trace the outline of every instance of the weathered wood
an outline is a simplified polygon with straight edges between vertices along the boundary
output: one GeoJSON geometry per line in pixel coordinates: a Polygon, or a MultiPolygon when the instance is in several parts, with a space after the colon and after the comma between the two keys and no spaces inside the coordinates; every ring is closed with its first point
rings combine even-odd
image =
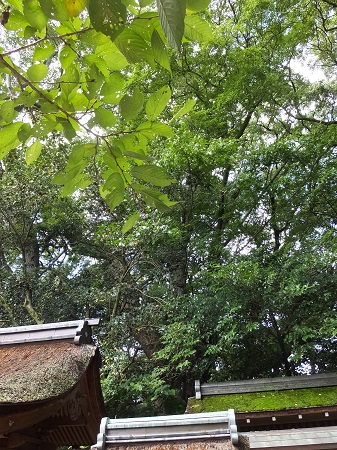
{"type": "Polygon", "coordinates": [[[274,391],[322,387],[337,386],[337,373],[328,373],[324,374],[307,375],[290,377],[269,378],[248,380],[234,381],[215,383],[199,384],[198,379],[195,384],[196,390],[196,398],[199,399],[204,396],[235,394],[274,391]]]}

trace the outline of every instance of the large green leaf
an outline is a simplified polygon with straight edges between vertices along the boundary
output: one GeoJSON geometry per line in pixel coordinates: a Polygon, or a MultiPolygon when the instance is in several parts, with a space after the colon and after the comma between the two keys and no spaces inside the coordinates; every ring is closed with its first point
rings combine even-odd
{"type": "Polygon", "coordinates": [[[159,64],[171,73],[171,70],[169,57],[164,44],[157,30],[154,30],[151,40],[151,44],[155,60],[156,60],[158,64],[159,64]]]}
{"type": "Polygon", "coordinates": [[[155,165],[150,164],[148,165],[144,165],[136,166],[132,167],[131,171],[131,175],[135,178],[149,183],[155,186],[162,186],[160,187],[168,186],[177,181],[170,178],[165,170],[155,165]]]}
{"type": "Polygon", "coordinates": [[[150,95],[149,99],[146,104],[146,115],[150,121],[154,121],[159,115],[163,111],[171,97],[171,91],[169,86],[165,86],[150,95]]]}
{"type": "Polygon", "coordinates": [[[137,131],[144,136],[149,139],[153,139],[155,136],[174,137],[174,134],[172,128],[165,124],[160,122],[144,122],[137,127],[137,131]]]}
{"type": "Polygon", "coordinates": [[[131,64],[144,61],[148,63],[152,66],[155,66],[154,56],[152,52],[152,49],[149,45],[140,35],[133,31],[129,29],[125,29],[118,37],[115,41],[117,47],[131,64]]]}
{"type": "Polygon", "coordinates": [[[39,0],[39,2],[43,11],[46,16],[53,20],[56,20],[62,22],[69,20],[69,14],[65,5],[65,1],[55,0],[39,0]]]}
{"type": "Polygon", "coordinates": [[[205,42],[209,42],[213,40],[213,35],[211,26],[204,20],[200,17],[196,15],[188,15],[185,19],[185,27],[184,36],[188,39],[192,41],[205,42]]]}
{"type": "Polygon", "coordinates": [[[15,109],[15,104],[13,100],[8,100],[6,101],[0,105],[0,124],[7,124],[13,121],[13,120],[17,113],[15,109]]]}
{"type": "Polygon", "coordinates": [[[43,147],[41,142],[39,140],[35,140],[27,149],[25,154],[25,158],[27,165],[29,165],[33,163],[40,155],[43,147]]]}
{"type": "Polygon", "coordinates": [[[184,20],[186,12],[186,0],[156,0],[161,25],[170,46],[171,46],[177,50],[179,50],[184,32],[184,20]]]}
{"type": "Polygon", "coordinates": [[[183,116],[192,110],[196,102],[196,100],[194,99],[188,99],[184,105],[183,106],[183,107],[178,110],[177,113],[175,113],[171,120],[175,120],[176,119],[183,116]]]}
{"type": "Polygon", "coordinates": [[[126,221],[124,225],[123,224],[122,232],[123,236],[125,234],[132,229],[139,219],[140,218],[140,214],[138,212],[133,214],[132,214],[126,221]]]}
{"type": "Polygon", "coordinates": [[[95,122],[101,126],[103,128],[109,128],[114,126],[116,122],[116,117],[113,113],[113,112],[102,107],[100,107],[95,110],[95,122]]]}
{"type": "Polygon", "coordinates": [[[101,89],[100,93],[103,98],[104,102],[110,104],[118,104],[123,96],[123,89],[125,85],[125,81],[122,75],[118,72],[113,72],[110,76],[104,83],[101,89]]]}
{"type": "Polygon", "coordinates": [[[59,58],[61,65],[63,69],[66,69],[72,64],[76,57],[76,53],[72,48],[70,45],[64,45],[59,53],[59,58]]]}
{"type": "Polygon", "coordinates": [[[119,104],[120,113],[125,120],[128,121],[132,119],[137,116],[137,115],[141,110],[143,108],[144,98],[143,94],[140,92],[139,88],[135,88],[134,92],[130,95],[124,95],[119,104]]]}
{"type": "Polygon", "coordinates": [[[0,130],[0,140],[1,144],[0,149],[0,159],[3,159],[9,152],[11,150],[15,148],[20,144],[20,140],[18,137],[18,132],[24,122],[16,122],[11,124],[7,125],[0,130]]]}
{"type": "Polygon", "coordinates": [[[48,22],[48,17],[44,13],[38,0],[23,0],[23,12],[25,17],[32,26],[33,27],[40,31],[44,29],[48,22]]]}
{"type": "Polygon", "coordinates": [[[196,12],[201,11],[207,9],[210,3],[210,0],[186,0],[186,6],[187,12],[196,12]]]}
{"type": "Polygon", "coordinates": [[[36,63],[38,64],[34,64],[28,68],[27,72],[27,76],[30,81],[34,82],[38,82],[43,80],[48,74],[48,68],[45,64],[41,63],[36,63]]]}
{"type": "Polygon", "coordinates": [[[90,0],[88,9],[91,22],[96,31],[99,31],[106,35],[111,37],[113,40],[123,31],[127,17],[127,11],[125,6],[121,0],[90,0]]]}
{"type": "Polygon", "coordinates": [[[33,57],[33,61],[39,61],[48,59],[53,53],[54,53],[55,49],[54,45],[48,42],[45,42],[43,46],[35,48],[33,57]]]}
{"type": "Polygon", "coordinates": [[[124,199],[125,184],[122,176],[120,172],[113,172],[109,177],[102,187],[104,192],[106,190],[105,199],[109,206],[111,210],[115,209],[119,205],[121,204],[124,199]]]}

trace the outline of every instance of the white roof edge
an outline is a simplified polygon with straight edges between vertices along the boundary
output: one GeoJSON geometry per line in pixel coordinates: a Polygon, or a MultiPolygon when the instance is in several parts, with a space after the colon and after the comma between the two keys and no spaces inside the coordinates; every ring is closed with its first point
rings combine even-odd
{"type": "Polygon", "coordinates": [[[9,345],[44,341],[51,341],[65,339],[73,339],[75,344],[88,343],[91,339],[91,326],[99,325],[99,319],[84,319],[54,323],[43,324],[4,328],[0,328],[0,345],[9,345]]]}

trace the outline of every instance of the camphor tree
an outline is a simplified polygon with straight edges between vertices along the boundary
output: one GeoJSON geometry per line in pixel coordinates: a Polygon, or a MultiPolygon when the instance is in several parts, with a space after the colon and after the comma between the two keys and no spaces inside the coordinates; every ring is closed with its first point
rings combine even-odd
{"type": "MultiPolygon", "coordinates": [[[[162,413],[182,410],[197,377],[203,381],[235,379],[335,369],[336,365],[335,339],[336,329],[336,118],[335,59],[336,8],[331,2],[278,1],[234,1],[214,1],[205,12],[208,2],[188,1],[182,46],[176,53],[159,42],[175,47],[165,22],[167,2],[158,2],[158,12],[143,2],[127,5],[128,12],[120,27],[99,28],[99,20],[90,7],[69,20],[69,10],[58,3],[36,3],[47,19],[46,31],[27,21],[28,1],[23,10],[12,1],[6,28],[19,27],[20,44],[9,29],[3,52],[3,128],[0,132],[7,143],[3,163],[4,197],[11,189],[11,179],[38,179],[32,186],[38,186],[44,210],[27,199],[15,208],[4,204],[3,213],[23,225],[23,207],[27,205],[26,223],[32,223],[40,257],[34,300],[39,319],[68,319],[67,294],[74,311],[101,317],[102,380],[110,416],[162,413]],[[312,81],[295,69],[302,60],[308,72],[310,61],[325,73],[319,82],[312,81]],[[61,251],[68,256],[59,263],[51,264],[61,251]],[[53,180],[53,189],[47,188],[48,178],[53,180]],[[41,273],[49,260],[51,270],[41,273]],[[76,221],[70,220],[76,210],[76,221]]],[[[3,284],[7,288],[2,318],[24,323],[28,316],[18,317],[19,303],[24,304],[26,291],[19,292],[3,271],[3,284]]],[[[1,259],[5,261],[25,262],[17,237],[6,224],[1,259]]],[[[113,9],[124,8],[126,2],[107,2],[103,10],[113,25],[118,23],[113,9]]],[[[175,4],[174,17],[181,13],[175,4]]]]}

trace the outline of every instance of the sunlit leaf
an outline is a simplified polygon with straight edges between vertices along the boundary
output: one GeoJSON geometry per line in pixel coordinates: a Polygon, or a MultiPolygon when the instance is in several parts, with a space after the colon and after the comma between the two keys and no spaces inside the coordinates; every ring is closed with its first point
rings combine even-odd
{"type": "Polygon", "coordinates": [[[140,217],[140,215],[138,212],[131,215],[124,224],[122,229],[122,233],[123,235],[125,234],[133,228],[138,221],[140,217]]]}
{"type": "Polygon", "coordinates": [[[154,57],[152,49],[149,45],[140,35],[133,31],[129,29],[125,29],[118,37],[115,41],[116,46],[131,64],[144,61],[148,63],[152,66],[154,66],[154,57]]]}
{"type": "Polygon", "coordinates": [[[0,149],[0,159],[3,159],[9,152],[11,150],[17,147],[20,143],[18,136],[18,132],[24,122],[16,122],[5,126],[0,130],[0,140],[1,144],[0,149]]]}
{"type": "Polygon", "coordinates": [[[186,0],[186,6],[187,12],[196,12],[201,11],[207,9],[210,3],[210,0],[186,0]]]}
{"type": "Polygon", "coordinates": [[[165,108],[167,104],[171,97],[171,91],[169,86],[165,86],[150,95],[149,99],[146,104],[146,115],[150,121],[154,121],[158,116],[165,108]]]}
{"type": "Polygon", "coordinates": [[[55,46],[48,42],[44,44],[44,46],[35,48],[33,57],[33,61],[39,61],[48,59],[55,51],[55,46]]]}
{"type": "Polygon", "coordinates": [[[25,158],[27,165],[29,165],[33,163],[40,156],[42,148],[43,148],[42,144],[39,140],[35,140],[27,149],[25,154],[25,158]]]}
{"type": "Polygon", "coordinates": [[[194,99],[188,99],[182,108],[178,110],[176,114],[175,113],[171,120],[173,120],[183,116],[189,112],[193,109],[195,104],[196,104],[196,100],[194,99]]]}
{"type": "Polygon", "coordinates": [[[23,0],[23,12],[25,17],[28,21],[30,25],[40,31],[45,28],[48,22],[48,17],[44,13],[42,9],[38,0],[23,0]]]}
{"type": "Polygon", "coordinates": [[[28,68],[27,72],[27,76],[30,81],[34,82],[38,82],[44,79],[48,74],[48,68],[45,64],[41,63],[37,63],[39,64],[35,64],[28,68]]]}
{"type": "Polygon", "coordinates": [[[212,29],[208,23],[199,16],[195,15],[188,15],[185,19],[185,30],[184,34],[186,38],[192,41],[204,42],[208,42],[213,40],[213,36],[212,29]]]}

